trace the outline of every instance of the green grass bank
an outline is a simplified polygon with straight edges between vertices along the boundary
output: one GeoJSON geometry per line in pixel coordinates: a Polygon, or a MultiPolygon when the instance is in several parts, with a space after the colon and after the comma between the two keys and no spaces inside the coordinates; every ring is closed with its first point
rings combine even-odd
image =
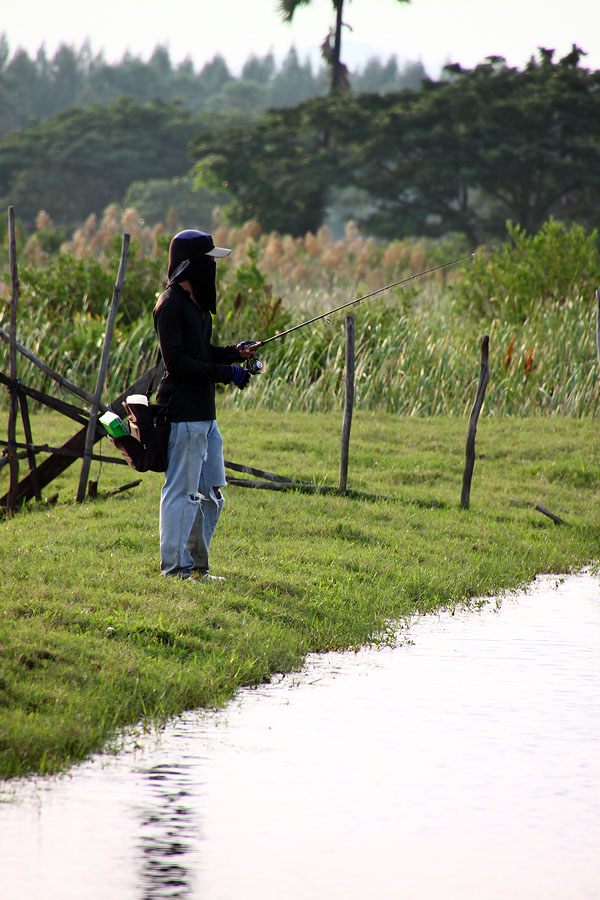
{"type": "MultiPolygon", "coordinates": [[[[566,572],[600,561],[600,447],[597,419],[549,417],[480,419],[470,511],[459,510],[466,424],[464,417],[416,418],[358,411],[354,418],[350,450],[349,487],[394,498],[378,502],[227,487],[227,502],[213,546],[212,567],[228,580],[217,587],[163,579],[158,572],[158,505],[162,475],[148,474],[137,489],[107,498],[107,491],[137,476],[128,468],[93,463],[91,479],[99,478],[99,498],[78,506],[74,501],[79,470],[77,463],[45,492],[60,494],[56,506],[32,505],[0,524],[0,778],[59,771],[116,740],[122,728],[140,722],[151,725],[188,708],[223,704],[242,685],[253,685],[298,667],[308,652],[349,648],[393,639],[388,624],[524,585],[540,572],[566,572]],[[567,522],[560,527],[534,509],[540,503],[567,522]]],[[[337,483],[341,416],[226,409],[219,415],[227,459],[286,475],[337,483]]],[[[34,440],[51,444],[65,435],[64,423],[45,413],[33,417],[34,440]]],[[[0,473],[0,489],[6,490],[8,474],[5,466],[0,473]]]]}

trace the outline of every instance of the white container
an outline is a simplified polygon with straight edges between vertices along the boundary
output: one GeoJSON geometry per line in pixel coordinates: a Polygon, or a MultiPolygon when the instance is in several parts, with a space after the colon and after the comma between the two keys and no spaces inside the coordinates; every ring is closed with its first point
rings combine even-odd
{"type": "Polygon", "coordinates": [[[126,398],[126,403],[131,404],[136,404],[148,406],[148,399],[146,395],[138,394],[130,395],[126,398]]]}

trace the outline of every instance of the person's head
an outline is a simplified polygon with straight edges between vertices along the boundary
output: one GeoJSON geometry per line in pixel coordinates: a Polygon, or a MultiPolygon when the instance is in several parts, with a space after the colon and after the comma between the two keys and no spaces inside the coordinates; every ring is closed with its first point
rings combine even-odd
{"type": "Polygon", "coordinates": [[[205,304],[213,314],[216,308],[216,297],[215,276],[216,268],[215,259],[228,256],[232,251],[226,248],[216,247],[210,234],[194,229],[186,229],[175,235],[171,242],[169,249],[169,263],[168,274],[169,284],[180,282],[188,282],[192,285],[196,299],[205,304]]]}

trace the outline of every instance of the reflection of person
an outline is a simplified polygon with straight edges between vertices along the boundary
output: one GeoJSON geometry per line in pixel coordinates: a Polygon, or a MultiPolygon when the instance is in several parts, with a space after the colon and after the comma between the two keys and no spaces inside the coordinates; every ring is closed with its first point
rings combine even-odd
{"type": "Polygon", "coordinates": [[[224,347],[211,345],[212,317],[216,309],[216,258],[229,255],[230,250],[216,247],[210,234],[195,230],[186,230],[176,234],[171,243],[169,253],[168,284],[154,308],[154,321],[165,371],[157,392],[157,402],[167,408],[171,424],[168,452],[168,463],[160,502],[160,534],[161,574],[186,578],[197,577],[207,581],[224,580],[209,573],[209,548],[224,502],[221,488],[226,484],[222,440],[216,421],[215,402],[215,383],[234,384],[242,390],[247,384],[251,376],[239,363],[255,354],[250,341],[224,347]]]}

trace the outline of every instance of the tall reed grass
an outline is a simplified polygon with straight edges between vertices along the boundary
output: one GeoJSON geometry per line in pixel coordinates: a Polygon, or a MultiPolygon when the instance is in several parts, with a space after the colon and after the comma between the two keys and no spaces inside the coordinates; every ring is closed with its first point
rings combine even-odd
{"type": "MultiPolygon", "coordinates": [[[[561,414],[583,416],[600,413],[600,370],[594,337],[594,294],[533,301],[519,319],[504,314],[504,304],[497,299],[482,312],[480,303],[468,303],[469,267],[458,268],[431,275],[402,289],[384,292],[349,309],[356,322],[356,408],[408,415],[464,415],[472,404],[479,374],[479,342],[484,333],[489,333],[491,376],[483,412],[489,415],[561,414]]],[[[252,221],[239,229],[216,228],[215,243],[235,248],[231,257],[219,263],[221,301],[216,323],[216,340],[260,339],[385,285],[458,255],[463,248],[451,242],[401,241],[385,244],[361,236],[350,222],[343,241],[334,241],[326,228],[300,238],[262,233],[252,221]]],[[[219,405],[287,411],[331,411],[342,406],[344,389],[344,313],[338,313],[264,347],[265,371],[243,392],[219,386],[219,405]]],[[[88,221],[63,249],[63,260],[94,258],[114,261],[115,234],[119,229],[134,232],[139,258],[134,278],[143,279],[148,304],[138,297],[134,306],[136,316],[121,316],[113,341],[105,401],[120,393],[154,362],[157,346],[150,313],[162,284],[154,285],[165,249],[164,229],[144,229],[130,209],[120,217],[111,207],[102,222],[88,221]]],[[[72,296],[56,315],[50,298],[23,293],[19,307],[19,339],[65,377],[90,390],[94,389],[101,353],[109,296],[91,303],[88,296],[72,296]]],[[[34,387],[49,389],[49,380],[29,363],[19,359],[19,378],[34,387]]],[[[6,343],[0,344],[0,369],[8,371],[6,343]]],[[[0,320],[7,329],[8,305],[0,306],[0,320]]],[[[55,262],[47,256],[36,263],[51,269],[55,262]]],[[[5,275],[4,300],[10,297],[5,275]]],[[[6,405],[6,391],[0,399],[6,405]]]]}
{"type": "MultiPolygon", "coordinates": [[[[481,336],[489,332],[491,375],[483,411],[489,415],[559,414],[581,416],[600,414],[600,367],[594,345],[594,297],[559,307],[536,308],[522,326],[497,320],[475,323],[463,316],[455,304],[446,300],[441,288],[437,303],[426,302],[427,292],[417,296],[408,312],[399,300],[377,300],[378,305],[359,307],[355,313],[356,347],[355,408],[415,416],[464,415],[473,403],[479,376],[481,336]]],[[[280,344],[270,343],[263,353],[267,371],[253,379],[250,388],[240,396],[224,392],[221,403],[281,410],[324,411],[341,408],[344,392],[344,316],[338,315],[327,325],[316,325],[292,334],[280,344]]]]}

